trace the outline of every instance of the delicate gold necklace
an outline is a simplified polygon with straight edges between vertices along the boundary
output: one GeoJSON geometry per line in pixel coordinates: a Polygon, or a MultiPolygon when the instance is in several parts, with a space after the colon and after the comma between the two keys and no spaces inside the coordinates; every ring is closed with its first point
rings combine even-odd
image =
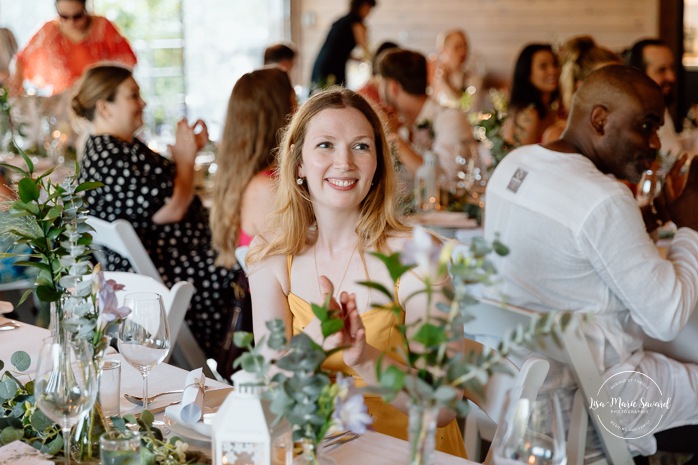
{"type": "MultiPolygon", "coordinates": [[[[358,247],[358,241],[354,248],[350,256],[344,271],[341,279],[338,285],[334,289],[335,293],[334,294],[335,298],[339,293],[341,289],[343,283],[348,272],[348,268],[349,268],[354,255],[358,247]]],[[[318,287],[318,289],[321,296],[323,293],[319,281],[320,276],[319,271],[317,259],[317,242],[314,246],[314,259],[316,271],[316,276],[318,287]]]]}

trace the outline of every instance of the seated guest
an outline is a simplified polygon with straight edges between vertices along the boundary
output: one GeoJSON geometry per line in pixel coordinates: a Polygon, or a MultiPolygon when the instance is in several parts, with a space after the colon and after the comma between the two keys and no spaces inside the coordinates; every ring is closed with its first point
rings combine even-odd
{"type": "Polygon", "coordinates": [[[465,32],[459,28],[440,33],[437,38],[437,54],[428,61],[428,83],[432,96],[442,105],[460,108],[460,100],[467,87],[472,85],[476,90],[480,89],[482,82],[481,77],[469,72],[465,67],[469,57],[469,45],[465,32]]]}
{"type": "Polygon", "coordinates": [[[611,64],[590,74],[576,93],[563,137],[546,145],[531,145],[514,150],[498,165],[488,183],[484,235],[491,240],[498,234],[511,251],[506,258],[493,258],[502,280],[500,291],[508,302],[544,312],[566,310],[593,314],[586,333],[599,371],[607,377],[627,370],[647,374],[672,401],[669,409],[649,409],[645,414],[617,414],[618,422],[630,432],[639,418],[657,427],[653,434],[627,443],[633,455],[672,449],[671,442],[684,452],[697,452],[698,422],[698,365],[678,362],[660,354],[644,350],[640,330],[655,339],[671,340],[687,322],[698,302],[698,162],[693,163],[683,192],[668,200],[666,214],[679,228],[664,259],[646,232],[657,224],[656,208],[641,213],[629,189],[615,179],[637,182],[652,163],[660,146],[657,131],[663,122],[664,102],[659,86],[637,69],[611,64]]]}
{"type": "Polygon", "coordinates": [[[72,87],[88,67],[102,61],[117,62],[129,67],[135,66],[137,59],[128,42],[106,18],[88,13],[86,0],[57,0],[55,4],[58,17],[44,24],[17,56],[15,72],[11,79],[13,93],[20,93],[25,80],[39,91],[39,95],[49,96],[61,93],[72,87]]]}
{"type": "MultiPolygon", "coordinates": [[[[328,294],[343,305],[348,325],[341,344],[349,347],[332,356],[326,363],[327,370],[339,371],[372,385],[377,383],[375,366],[382,353],[388,353],[382,363],[399,364],[394,349],[403,343],[394,326],[413,323],[427,316],[427,302],[424,293],[413,299],[406,298],[424,285],[422,278],[411,272],[403,276],[396,291],[405,311],[400,314],[381,310],[381,296],[356,282],[371,279],[391,288],[395,287],[385,267],[371,252],[389,253],[401,249],[410,236],[409,229],[398,216],[396,206],[396,177],[381,120],[366,100],[350,90],[336,88],[314,94],[295,114],[282,140],[279,157],[278,207],[273,230],[257,236],[248,255],[249,275],[254,316],[254,335],[257,342],[268,333],[267,321],[280,318],[286,324],[287,336],[303,331],[320,342],[321,337],[319,322],[311,310],[310,302],[322,302],[328,294]]],[[[389,405],[378,397],[366,394],[366,403],[378,432],[407,439],[408,399],[401,394],[389,405]]],[[[437,449],[464,456],[463,441],[453,412],[442,410],[438,416],[437,449]]]]}
{"type": "Polygon", "coordinates": [[[277,43],[267,47],[264,52],[264,65],[276,65],[278,66],[290,75],[294,66],[297,53],[294,47],[289,43],[277,43]]]}
{"type": "Polygon", "coordinates": [[[429,149],[436,153],[441,167],[448,173],[457,173],[456,157],[467,153],[467,145],[473,141],[472,130],[465,113],[457,109],[445,107],[427,95],[427,71],[426,58],[418,52],[398,49],[386,51],[379,63],[379,70],[383,82],[381,91],[383,100],[394,109],[402,119],[393,118],[390,122],[392,130],[389,135],[389,142],[395,146],[399,160],[410,173],[414,174],[422,163],[422,153],[429,149]],[[411,139],[404,140],[397,134],[401,121],[408,127],[411,139]]]}
{"type": "MultiPolygon", "coordinates": [[[[91,214],[107,221],[125,219],[131,223],[167,286],[171,288],[177,281],[190,281],[196,288],[186,320],[198,342],[208,357],[216,357],[227,332],[226,324],[233,309],[234,289],[230,286],[234,274],[229,269],[215,266],[216,255],[212,248],[207,212],[194,192],[193,181],[195,156],[209,138],[202,120],[190,127],[184,119],[177,124],[174,144],[170,147],[172,161],[152,151],[133,135],[143,124],[143,111],[145,104],[130,70],[117,66],[98,66],[87,71],[71,104],[75,114],[92,122],[95,134],[88,137],[79,175],[79,181],[98,181],[104,183],[104,187],[86,192],[85,198],[91,214]],[[197,126],[202,131],[195,133],[197,126]]],[[[129,270],[129,262],[116,254],[107,253],[106,270],[129,270]]]]}
{"type": "Polygon", "coordinates": [[[558,116],[558,99],[559,71],[557,59],[550,45],[546,44],[530,44],[523,49],[516,62],[512,83],[512,87],[508,111],[509,115],[503,126],[503,137],[508,143],[516,146],[532,144],[541,142],[544,131],[556,121],[558,116]]]}
{"type": "Polygon", "coordinates": [[[394,111],[382,101],[380,93],[379,61],[382,57],[383,53],[389,50],[400,48],[397,44],[387,41],[380,44],[375,53],[372,59],[372,76],[357,92],[371,103],[378,105],[386,114],[390,114],[394,111]]]}
{"type": "Polygon", "coordinates": [[[18,49],[17,43],[14,35],[10,29],[2,27],[4,28],[0,28],[0,84],[2,84],[10,77],[10,66],[15,55],[18,49]]]}
{"type": "Polygon", "coordinates": [[[654,81],[659,85],[662,91],[667,108],[664,115],[665,123],[658,132],[662,146],[661,153],[667,156],[665,164],[669,166],[685,151],[677,133],[676,128],[669,112],[668,107],[673,101],[676,82],[676,69],[673,52],[667,43],[660,39],[643,39],[634,43],[630,49],[627,58],[627,64],[643,71],[654,81]]]}
{"type": "MultiPolygon", "coordinates": [[[[230,96],[226,118],[216,158],[217,169],[214,180],[213,199],[210,220],[213,247],[218,252],[217,265],[232,269],[236,264],[235,249],[240,246],[248,246],[255,235],[264,230],[267,217],[273,210],[273,178],[275,165],[275,154],[280,130],[285,126],[287,118],[295,106],[295,95],[287,73],[277,67],[267,67],[245,74],[236,83],[230,96]]],[[[238,267],[235,272],[235,286],[238,292],[240,309],[234,321],[229,324],[231,330],[222,346],[220,360],[227,360],[218,364],[218,372],[227,379],[232,373],[232,363],[241,351],[232,342],[232,330],[252,332],[252,317],[248,283],[243,271],[238,267]]]]}
{"type": "Polygon", "coordinates": [[[559,50],[560,68],[560,74],[559,83],[561,108],[559,112],[562,117],[560,118],[544,132],[542,140],[543,144],[555,140],[560,137],[566,125],[566,119],[570,109],[573,95],[588,75],[595,70],[609,64],[619,64],[621,60],[618,55],[606,48],[597,45],[591,36],[580,36],[567,40],[559,50]]]}

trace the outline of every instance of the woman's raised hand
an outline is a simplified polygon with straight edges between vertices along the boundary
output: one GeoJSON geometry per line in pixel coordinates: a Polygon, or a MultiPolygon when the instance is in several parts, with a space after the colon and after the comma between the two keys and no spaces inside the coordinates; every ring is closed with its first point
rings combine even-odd
{"type": "Polygon", "coordinates": [[[169,146],[174,160],[178,163],[185,163],[193,165],[198,152],[208,141],[208,133],[206,125],[202,120],[198,120],[190,127],[185,119],[181,119],[177,124],[175,135],[175,144],[169,146]]]}
{"type": "Polygon", "coordinates": [[[340,344],[346,347],[343,352],[343,358],[346,365],[351,367],[355,366],[364,361],[365,350],[367,345],[365,329],[356,304],[355,294],[349,294],[343,291],[340,296],[342,315],[344,322],[344,326],[341,332],[340,344]]]}

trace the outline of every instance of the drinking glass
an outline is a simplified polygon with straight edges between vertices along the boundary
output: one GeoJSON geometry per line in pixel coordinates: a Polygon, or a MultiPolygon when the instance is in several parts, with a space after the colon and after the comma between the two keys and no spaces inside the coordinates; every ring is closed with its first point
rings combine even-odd
{"type": "Polygon", "coordinates": [[[93,407],[98,391],[98,378],[91,347],[86,340],[81,339],[73,341],[52,337],[44,340],[40,350],[35,381],[35,395],[37,406],[46,416],[61,426],[64,440],[64,461],[65,465],[70,465],[70,432],[72,427],[93,407]]]}
{"type": "Polygon", "coordinates": [[[141,443],[139,432],[129,431],[121,432],[115,430],[104,433],[100,438],[100,455],[102,465],[138,465],[142,464],[140,455],[141,443]]]}
{"type": "Polygon", "coordinates": [[[124,306],[132,310],[123,322],[119,331],[118,347],[120,352],[129,364],[141,372],[143,379],[143,410],[148,409],[148,385],[147,378],[151,370],[164,360],[170,348],[170,332],[167,318],[161,295],[155,293],[142,292],[125,295],[124,306]]]}
{"type": "Polygon", "coordinates": [[[553,390],[539,394],[536,400],[521,398],[513,404],[513,409],[508,412],[505,422],[505,434],[499,443],[495,446],[493,463],[497,465],[517,464],[521,462],[532,465],[564,465],[566,461],[565,436],[559,390],[553,390]]]}

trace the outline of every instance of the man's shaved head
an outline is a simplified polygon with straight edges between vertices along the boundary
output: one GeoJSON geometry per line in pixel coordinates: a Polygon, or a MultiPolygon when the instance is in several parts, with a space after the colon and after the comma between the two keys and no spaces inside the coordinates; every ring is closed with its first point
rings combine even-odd
{"type": "Polygon", "coordinates": [[[592,160],[600,171],[631,182],[638,182],[645,170],[649,169],[660,147],[657,130],[663,122],[664,102],[660,87],[640,70],[623,65],[609,65],[593,72],[585,80],[574,97],[567,127],[562,137],[565,143],[570,144],[578,151],[592,160]]]}

